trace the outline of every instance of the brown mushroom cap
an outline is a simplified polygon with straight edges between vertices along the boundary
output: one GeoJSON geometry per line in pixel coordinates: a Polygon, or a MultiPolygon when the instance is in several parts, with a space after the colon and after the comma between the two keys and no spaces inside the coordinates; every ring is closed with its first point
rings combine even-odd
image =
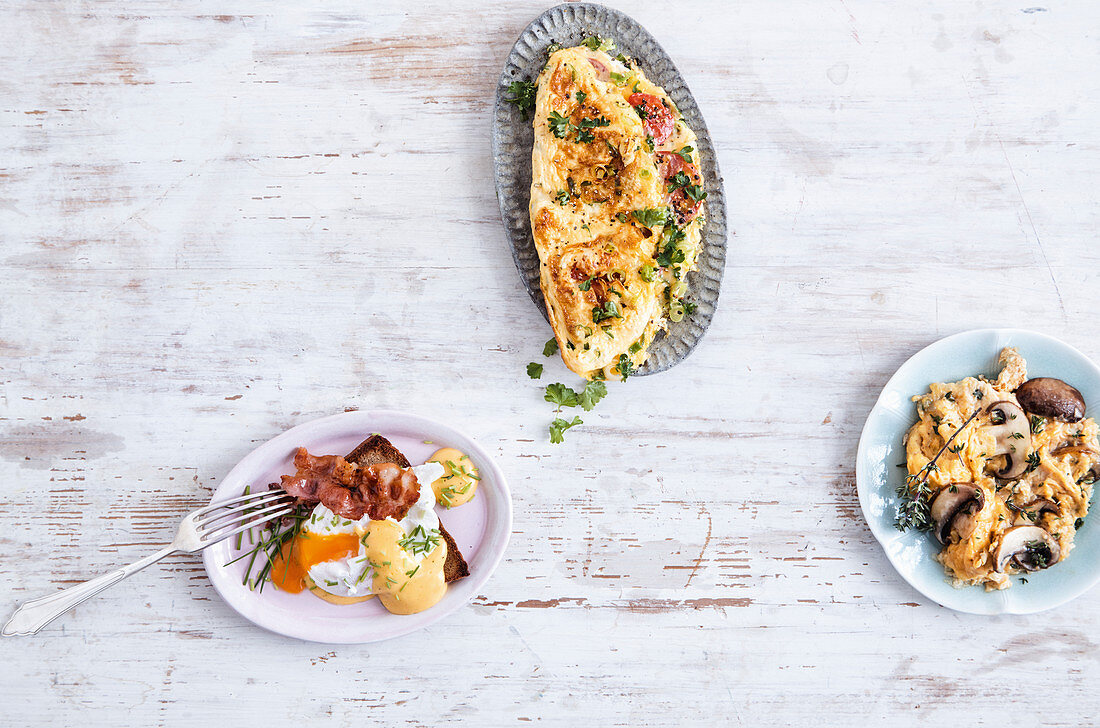
{"type": "Polygon", "coordinates": [[[968,484],[953,483],[940,491],[933,500],[930,507],[930,513],[935,523],[935,534],[940,543],[946,544],[957,518],[961,516],[978,512],[983,508],[985,501],[984,492],[980,489],[968,484]]]}
{"type": "Polygon", "coordinates": [[[1018,401],[1027,412],[1040,416],[1072,422],[1078,421],[1084,417],[1086,408],[1083,397],[1078,390],[1060,379],[1044,377],[1027,380],[1015,392],[1018,401]]]}
{"type": "Polygon", "coordinates": [[[1006,530],[994,554],[995,570],[1003,573],[1010,563],[1023,570],[1029,572],[1047,568],[1059,561],[1061,555],[1058,543],[1045,529],[1034,525],[1019,525],[1006,530]]]}
{"type": "Polygon", "coordinates": [[[1006,456],[1006,463],[996,474],[1003,478],[1016,478],[1023,474],[1027,467],[1027,455],[1031,449],[1031,439],[1030,424],[1026,414],[1020,406],[1003,399],[988,406],[986,413],[993,419],[999,417],[1001,421],[989,427],[996,440],[996,447],[991,456],[1006,456]]]}

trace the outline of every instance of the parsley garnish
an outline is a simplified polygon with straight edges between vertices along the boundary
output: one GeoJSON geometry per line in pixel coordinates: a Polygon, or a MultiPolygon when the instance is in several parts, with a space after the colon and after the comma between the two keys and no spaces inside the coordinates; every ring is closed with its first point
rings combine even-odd
{"type": "Polygon", "coordinates": [[[615,49],[615,42],[611,39],[596,35],[594,36],[588,36],[579,43],[593,51],[602,51],[606,52],[615,49]]]}
{"type": "Polygon", "coordinates": [[[624,353],[619,356],[617,366],[623,382],[626,381],[630,375],[634,374],[633,364],[627,354],[624,353]]]}
{"type": "Polygon", "coordinates": [[[556,338],[550,338],[544,346],[543,353],[544,357],[550,357],[557,353],[559,349],[556,338]]]}
{"type": "Polygon", "coordinates": [[[534,110],[537,90],[536,84],[532,82],[520,81],[515,81],[509,85],[505,100],[509,103],[517,107],[522,113],[525,120],[528,118],[530,111],[534,110]]]}
{"type": "Polygon", "coordinates": [[[590,129],[610,126],[610,121],[603,116],[583,119],[576,125],[572,124],[569,118],[553,110],[548,117],[547,122],[551,132],[556,138],[566,139],[571,131],[575,132],[575,142],[580,143],[588,143],[594,141],[595,138],[590,129]]]}
{"type": "Polygon", "coordinates": [[[690,179],[683,171],[679,171],[666,180],[667,184],[667,192],[672,193],[681,188],[686,187],[691,183],[690,179]]]}
{"type": "Polygon", "coordinates": [[[582,91],[577,91],[575,95],[578,104],[583,104],[587,97],[586,93],[582,91]]]}
{"type": "Polygon", "coordinates": [[[553,383],[546,386],[544,397],[545,401],[552,403],[557,405],[556,412],[560,412],[563,407],[576,407],[578,403],[578,395],[574,390],[561,383],[553,383]]]}
{"type": "Polygon", "coordinates": [[[693,162],[691,154],[694,150],[692,146],[685,146],[678,151],[674,152],[679,156],[686,162],[693,162]]]}
{"type": "Polygon", "coordinates": [[[597,276],[594,275],[577,284],[578,288],[582,291],[589,291],[591,287],[592,282],[597,276]]]}
{"type": "Polygon", "coordinates": [[[590,118],[582,119],[579,124],[574,126],[576,133],[576,143],[591,143],[595,138],[590,130],[599,127],[605,127],[610,125],[610,121],[601,115],[600,117],[594,118],[590,118]]]}
{"type": "Polygon", "coordinates": [[[638,223],[648,228],[652,228],[666,224],[668,219],[668,208],[645,208],[636,210],[631,213],[638,223]]]}
{"type": "Polygon", "coordinates": [[[699,202],[707,198],[707,193],[703,189],[701,185],[693,184],[684,188],[685,195],[694,202],[699,202]]]}
{"type": "Polygon", "coordinates": [[[547,386],[544,399],[559,406],[554,411],[559,413],[563,407],[580,407],[589,412],[597,403],[605,397],[607,393],[606,384],[601,381],[588,381],[579,393],[561,383],[554,383],[547,386]]]}
{"type": "Polygon", "coordinates": [[[613,300],[609,300],[601,307],[593,307],[592,312],[592,319],[594,323],[598,323],[604,320],[612,318],[623,318],[621,309],[617,303],[613,300]]]}
{"type": "Polygon", "coordinates": [[[570,198],[570,193],[565,189],[559,191],[555,194],[554,198],[559,205],[564,206],[569,202],[570,198]]]}
{"type": "Polygon", "coordinates": [[[579,405],[586,411],[592,410],[597,403],[605,397],[607,393],[606,384],[600,381],[591,381],[586,384],[584,388],[577,397],[579,405]]]}
{"type": "Polygon", "coordinates": [[[547,122],[552,133],[556,138],[565,139],[569,131],[572,126],[569,118],[553,110],[548,117],[547,122]]]}
{"type": "Polygon", "coordinates": [[[559,444],[563,442],[563,435],[564,431],[575,426],[583,424],[582,420],[577,415],[571,422],[561,418],[554,419],[549,426],[550,443],[555,444],[559,444]]]}
{"type": "Polygon", "coordinates": [[[543,371],[543,364],[532,362],[527,365],[527,374],[532,379],[539,379],[543,371]]]}

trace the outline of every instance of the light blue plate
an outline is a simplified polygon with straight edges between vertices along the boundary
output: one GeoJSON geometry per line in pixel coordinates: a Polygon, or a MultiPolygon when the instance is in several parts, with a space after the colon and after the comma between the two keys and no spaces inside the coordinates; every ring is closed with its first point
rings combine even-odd
{"type": "Polygon", "coordinates": [[[1100,369],[1078,350],[1052,337],[1021,329],[982,329],[960,333],[935,342],[912,356],[888,382],[869,416],[862,433],[857,454],[857,491],[866,522],[900,575],[923,595],[950,609],[974,614],[1027,614],[1054,608],[1080,595],[1100,581],[1100,515],[1090,514],[1075,538],[1075,546],[1067,560],[1050,569],[1029,575],[1025,584],[1016,576],[1010,589],[988,592],[982,587],[954,588],[935,558],[940,546],[930,534],[911,531],[902,533],[893,526],[897,505],[896,488],[904,481],[905,469],[896,465],[905,462],[903,435],[918,420],[912,396],[926,393],[932,382],[949,382],[980,374],[992,378],[999,372],[997,357],[1004,346],[1014,346],[1027,361],[1029,378],[1043,376],[1059,378],[1079,389],[1085,399],[1087,416],[1095,417],[1100,409],[1100,369]]]}

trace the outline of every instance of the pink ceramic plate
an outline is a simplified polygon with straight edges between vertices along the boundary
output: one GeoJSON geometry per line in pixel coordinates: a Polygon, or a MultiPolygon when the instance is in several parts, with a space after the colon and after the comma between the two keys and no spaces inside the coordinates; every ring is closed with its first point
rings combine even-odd
{"type": "Polygon", "coordinates": [[[469,564],[470,576],[451,584],[441,602],[420,614],[400,616],[389,613],[376,599],[341,607],[323,601],[306,592],[294,594],[279,591],[268,584],[261,593],[242,585],[247,559],[229,564],[237,554],[233,538],[222,542],[203,552],[204,566],[216,590],[234,610],[257,625],[280,634],[305,640],[328,643],[368,643],[401,636],[435,623],[466,604],[478,593],[502,558],[510,535],[512,514],[510,494],[503,473],[475,441],[451,427],[420,416],[391,411],[357,411],[335,415],[300,425],[261,445],[242,460],[221,482],[212,500],[224,500],[241,494],[246,486],[262,488],[294,470],[292,462],[295,449],[302,445],[315,454],[346,454],[371,434],[381,433],[418,466],[438,448],[448,446],[468,453],[482,476],[475,499],[454,509],[436,509],[469,564]]]}

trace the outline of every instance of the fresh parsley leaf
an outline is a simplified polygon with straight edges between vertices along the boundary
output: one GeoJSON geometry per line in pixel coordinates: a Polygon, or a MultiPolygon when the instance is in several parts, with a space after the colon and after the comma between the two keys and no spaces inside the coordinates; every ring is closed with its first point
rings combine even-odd
{"type": "Polygon", "coordinates": [[[685,193],[693,202],[699,202],[707,198],[707,193],[703,190],[701,185],[696,184],[692,185],[689,185],[684,188],[685,193]]]}
{"type": "Polygon", "coordinates": [[[607,300],[602,307],[593,307],[592,312],[592,317],[593,323],[598,323],[604,320],[614,318],[623,318],[621,309],[615,300],[607,300]]]}
{"type": "Polygon", "coordinates": [[[668,208],[643,208],[632,212],[634,219],[640,224],[649,228],[665,225],[668,219],[668,208]]]}
{"type": "Polygon", "coordinates": [[[505,100],[509,103],[517,107],[523,114],[523,118],[527,119],[530,113],[535,107],[537,88],[536,84],[532,82],[522,81],[515,81],[510,84],[505,96],[505,100]]]}
{"type": "Polygon", "coordinates": [[[558,191],[555,195],[554,198],[559,205],[563,206],[567,204],[570,199],[570,195],[568,191],[563,189],[558,191]]]}
{"type": "Polygon", "coordinates": [[[691,184],[690,178],[682,171],[678,171],[672,176],[667,179],[667,192],[672,193],[681,188],[686,187],[691,184]]]}
{"type": "Polygon", "coordinates": [[[586,93],[582,91],[577,91],[575,95],[576,100],[578,104],[583,104],[587,97],[586,93]]]}
{"type": "Polygon", "coordinates": [[[565,139],[572,125],[569,118],[553,110],[548,117],[547,122],[552,133],[556,138],[565,139]]]}
{"type": "Polygon", "coordinates": [[[675,152],[675,153],[681,157],[685,162],[692,163],[693,161],[691,154],[695,149],[691,146],[685,146],[675,152]]]}
{"type": "Polygon", "coordinates": [[[550,338],[544,346],[543,353],[544,357],[550,357],[557,353],[559,349],[556,338],[550,338]]]}
{"type": "Polygon", "coordinates": [[[538,379],[541,377],[543,370],[543,364],[532,362],[527,365],[527,374],[532,379],[538,379]]]}
{"type": "Polygon", "coordinates": [[[583,424],[582,420],[578,417],[574,417],[571,422],[561,418],[557,418],[551,422],[549,428],[550,442],[553,444],[559,444],[563,442],[563,433],[568,429],[575,426],[583,424]]]}
{"type": "Polygon", "coordinates": [[[670,220],[663,229],[661,234],[655,261],[661,267],[667,268],[685,262],[686,258],[685,252],[679,248],[679,243],[686,239],[686,233],[670,220]]]}
{"type": "Polygon", "coordinates": [[[556,411],[560,411],[562,407],[576,407],[578,402],[578,395],[574,390],[560,383],[554,383],[547,385],[544,396],[544,400],[557,405],[556,411]]]}
{"type": "Polygon", "coordinates": [[[584,38],[580,44],[588,48],[593,51],[603,51],[607,52],[615,48],[615,42],[611,39],[596,35],[584,38]]]}
{"type": "Polygon", "coordinates": [[[574,127],[576,130],[576,143],[591,143],[595,138],[590,130],[594,128],[610,126],[610,121],[601,115],[600,117],[583,119],[574,127]]]}
{"type": "Polygon", "coordinates": [[[617,367],[621,375],[622,381],[626,381],[630,375],[634,374],[633,364],[627,354],[624,353],[619,356],[617,363],[617,367]]]}
{"type": "Polygon", "coordinates": [[[578,396],[578,404],[586,411],[590,411],[600,400],[606,396],[607,392],[606,384],[601,381],[588,381],[585,386],[578,396]]]}
{"type": "Polygon", "coordinates": [[[586,279],[578,284],[578,288],[582,291],[589,291],[592,283],[596,277],[595,275],[586,279]]]}

